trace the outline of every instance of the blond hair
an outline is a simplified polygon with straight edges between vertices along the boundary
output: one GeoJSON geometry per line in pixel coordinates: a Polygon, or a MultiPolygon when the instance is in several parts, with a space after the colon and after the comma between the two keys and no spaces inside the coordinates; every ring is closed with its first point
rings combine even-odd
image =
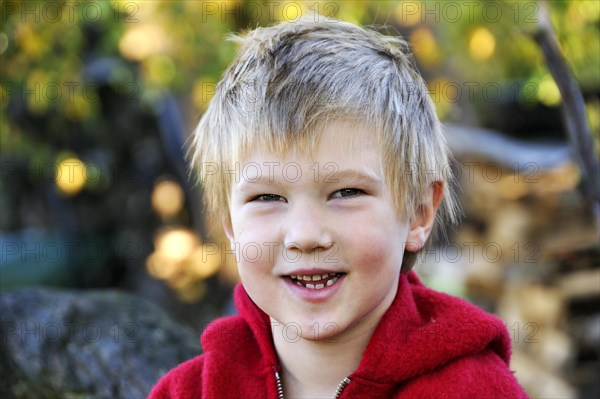
{"type": "MultiPolygon", "coordinates": [[[[283,155],[291,148],[311,151],[325,125],[334,121],[353,121],[365,126],[379,145],[387,184],[392,193],[397,214],[409,220],[414,217],[432,183],[444,181],[444,197],[437,214],[435,231],[440,231],[439,226],[455,222],[457,205],[449,188],[452,179],[447,148],[441,126],[423,80],[403,39],[389,36],[342,21],[319,21],[319,15],[312,15],[293,22],[283,22],[271,27],[253,29],[242,36],[234,35],[230,38],[241,45],[235,58],[225,72],[208,107],[194,133],[190,151],[192,168],[198,171],[209,216],[228,216],[232,181],[224,174],[227,168],[243,159],[256,145],[283,155]]],[[[406,253],[402,271],[410,270],[416,261],[416,255],[406,253]]]]}

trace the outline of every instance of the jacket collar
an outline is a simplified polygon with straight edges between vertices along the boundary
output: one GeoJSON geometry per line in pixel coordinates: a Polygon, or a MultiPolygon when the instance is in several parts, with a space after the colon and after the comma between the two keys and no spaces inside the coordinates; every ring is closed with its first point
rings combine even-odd
{"type": "MultiPolygon", "coordinates": [[[[432,370],[439,366],[456,359],[481,352],[488,348],[493,349],[508,366],[510,355],[510,341],[503,323],[500,319],[485,312],[463,300],[424,287],[414,272],[401,275],[397,294],[388,311],[384,314],[368,345],[358,368],[350,377],[382,384],[395,384],[432,370]]],[[[234,291],[235,304],[249,331],[253,338],[255,349],[243,348],[255,352],[254,360],[260,358],[260,369],[267,373],[280,369],[273,343],[270,319],[250,298],[242,285],[238,284],[234,291]]],[[[231,347],[231,340],[226,340],[221,347],[230,347],[229,351],[235,351],[235,345],[231,347]]],[[[213,343],[206,342],[203,334],[203,347],[213,343]]]]}

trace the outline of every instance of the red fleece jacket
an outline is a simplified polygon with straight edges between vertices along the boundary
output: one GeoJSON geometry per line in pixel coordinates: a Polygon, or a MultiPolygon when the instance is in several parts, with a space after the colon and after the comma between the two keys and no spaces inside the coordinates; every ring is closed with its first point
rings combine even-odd
{"type": "MultiPolygon", "coordinates": [[[[394,301],[378,325],[356,370],[349,377],[350,381],[338,398],[523,398],[527,396],[509,369],[510,341],[506,328],[501,320],[460,299],[431,290],[422,285],[414,273],[401,276],[398,292],[394,301]]],[[[278,399],[275,373],[280,367],[275,353],[268,316],[253,303],[242,286],[238,285],[233,296],[240,314],[215,320],[202,334],[203,354],[180,365],[165,375],[154,388],[149,399],[177,398],[244,399],[278,399]]]]}

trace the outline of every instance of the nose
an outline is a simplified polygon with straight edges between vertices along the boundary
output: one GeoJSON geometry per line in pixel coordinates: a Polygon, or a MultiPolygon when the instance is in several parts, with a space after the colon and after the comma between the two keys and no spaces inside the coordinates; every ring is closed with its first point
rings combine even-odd
{"type": "Polygon", "coordinates": [[[297,250],[303,252],[309,252],[321,249],[329,249],[333,244],[333,238],[331,232],[331,227],[324,212],[314,206],[299,203],[291,208],[286,216],[286,229],[284,241],[284,247],[288,250],[297,250]]]}

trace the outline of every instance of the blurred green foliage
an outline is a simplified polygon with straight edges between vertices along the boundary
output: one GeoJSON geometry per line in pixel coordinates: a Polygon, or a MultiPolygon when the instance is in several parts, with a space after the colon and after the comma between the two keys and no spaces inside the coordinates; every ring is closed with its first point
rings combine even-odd
{"type": "MultiPolygon", "coordinates": [[[[178,93],[180,98],[192,105],[193,113],[200,114],[210,99],[220,75],[234,55],[235,44],[224,40],[227,33],[296,18],[299,14],[314,11],[326,17],[382,27],[385,32],[403,34],[413,47],[419,66],[430,83],[442,119],[461,119],[447,82],[458,82],[462,90],[474,90],[476,102],[482,99],[474,82],[519,82],[516,100],[553,106],[560,102],[560,95],[531,36],[536,28],[538,3],[531,1],[469,1],[291,1],[269,2],[243,1],[116,1],[101,0],[85,2],[53,1],[2,1],[2,28],[0,34],[0,51],[2,58],[0,98],[1,102],[0,130],[1,154],[56,159],[57,153],[68,148],[61,148],[70,122],[93,127],[101,117],[94,87],[86,84],[83,68],[90,60],[101,57],[122,57],[138,67],[139,74],[127,68],[118,68],[111,73],[115,85],[133,83],[142,101],[151,102],[167,90],[178,93]],[[14,122],[13,110],[23,105],[31,116],[44,116],[47,124],[43,137],[34,138],[23,131],[27,124],[14,122]],[[446,87],[445,93],[435,95],[436,88],[446,87]]],[[[600,1],[548,1],[559,39],[565,54],[583,90],[595,94],[588,102],[590,124],[597,138],[600,127],[600,106],[597,95],[600,88],[600,1]]]]}

